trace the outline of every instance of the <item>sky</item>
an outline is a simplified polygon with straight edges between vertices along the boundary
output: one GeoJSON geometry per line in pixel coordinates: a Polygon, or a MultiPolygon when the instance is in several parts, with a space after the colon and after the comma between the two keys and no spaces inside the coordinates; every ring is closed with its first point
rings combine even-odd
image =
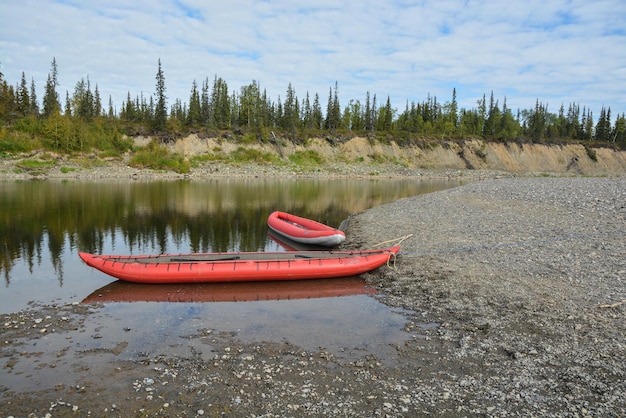
{"type": "Polygon", "coordinates": [[[225,80],[231,92],[256,81],[272,101],[284,100],[290,83],[299,100],[319,94],[323,110],[335,84],[342,109],[353,99],[365,104],[367,92],[383,105],[389,96],[392,106],[402,113],[408,103],[421,102],[434,95],[440,103],[451,102],[454,88],[460,108],[476,109],[478,100],[493,93],[501,109],[504,99],[511,110],[533,109],[538,99],[553,113],[573,102],[591,109],[596,121],[603,106],[612,110],[612,118],[626,111],[626,0],[347,0],[343,1],[253,0],[3,0],[0,4],[0,70],[9,84],[18,85],[23,71],[29,86],[34,79],[40,103],[53,58],[58,63],[58,92],[63,102],[79,81],[89,79],[93,90],[96,84],[105,108],[110,98],[118,111],[129,92],[132,98],[154,96],[159,59],[164,75],[169,107],[177,99],[188,103],[194,79],[200,87],[206,78],[212,84],[216,76],[225,80]]]}

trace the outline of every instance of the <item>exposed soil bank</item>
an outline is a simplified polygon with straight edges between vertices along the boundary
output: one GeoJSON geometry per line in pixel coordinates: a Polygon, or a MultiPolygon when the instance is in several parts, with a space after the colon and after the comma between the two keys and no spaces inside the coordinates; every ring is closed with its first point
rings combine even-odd
{"type": "MultiPolygon", "coordinates": [[[[370,173],[376,173],[378,168],[384,173],[389,165],[397,165],[399,172],[406,174],[419,174],[421,170],[485,170],[507,172],[516,174],[529,173],[551,173],[598,176],[622,174],[626,172],[626,151],[618,151],[606,148],[586,148],[582,145],[551,145],[486,142],[481,140],[450,141],[426,143],[421,147],[415,146],[399,146],[393,141],[387,144],[372,142],[362,137],[356,137],[344,142],[332,142],[320,138],[311,140],[304,146],[287,143],[275,145],[269,144],[255,144],[246,146],[266,152],[279,153],[285,158],[299,151],[312,150],[318,153],[329,166],[330,171],[344,163],[369,166],[370,173]]],[[[231,153],[240,145],[228,141],[209,138],[202,139],[195,135],[190,135],[171,146],[172,150],[187,156],[214,152],[218,149],[224,153],[231,153]]]]}
{"type": "MultiPolygon", "coordinates": [[[[626,174],[626,152],[605,148],[587,148],[582,145],[507,144],[477,140],[433,142],[424,142],[421,147],[415,146],[399,147],[393,140],[387,144],[372,142],[362,137],[356,137],[343,142],[319,138],[310,140],[306,145],[297,145],[287,141],[270,144],[253,143],[244,145],[231,138],[201,138],[194,134],[178,140],[168,146],[170,150],[188,158],[200,155],[212,156],[202,165],[192,168],[191,172],[185,175],[128,167],[129,155],[123,158],[98,161],[95,155],[79,160],[60,156],[54,165],[31,172],[19,168],[18,164],[23,160],[43,157],[45,153],[0,160],[0,178],[44,178],[181,177],[200,178],[220,176],[278,176],[393,177],[453,177],[476,178],[511,176],[543,176],[547,175],[568,176],[612,176],[626,174]],[[280,158],[284,164],[255,163],[250,161],[241,164],[224,162],[242,146],[280,158]],[[309,165],[290,162],[289,157],[304,151],[312,151],[321,158],[321,162],[309,165]]],[[[137,137],[134,142],[141,147],[150,142],[150,137],[137,137]]]]}
{"type": "Polygon", "coordinates": [[[347,361],[324,350],[307,351],[288,342],[245,343],[231,335],[216,335],[207,329],[183,337],[189,346],[189,354],[146,352],[131,362],[115,359],[128,345],[127,341],[105,341],[99,353],[83,352],[72,344],[72,336],[89,328],[94,312],[80,305],[42,307],[1,317],[2,375],[0,382],[0,415],[5,416],[146,416],[424,416],[624,416],[626,412],[626,340],[626,177],[614,178],[514,178],[480,181],[458,188],[405,199],[351,216],[346,247],[365,247],[410,233],[393,268],[386,266],[365,277],[381,290],[384,303],[409,309],[405,331],[409,337],[407,343],[397,346],[395,358],[382,360],[367,354],[357,361],[347,361]],[[75,372],[61,377],[55,387],[26,391],[10,391],[10,379],[22,362],[38,362],[42,374],[69,357],[75,372]],[[34,353],[28,347],[53,334],[56,346],[34,353]],[[109,356],[105,367],[91,367],[90,355],[109,356]]]}

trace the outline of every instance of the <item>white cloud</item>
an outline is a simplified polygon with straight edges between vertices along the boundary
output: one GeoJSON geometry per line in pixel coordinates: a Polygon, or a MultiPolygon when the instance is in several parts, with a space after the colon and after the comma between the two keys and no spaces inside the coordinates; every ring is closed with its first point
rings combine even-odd
{"type": "Polygon", "coordinates": [[[154,92],[158,58],[162,62],[170,104],[176,97],[187,102],[193,80],[213,79],[215,75],[224,78],[232,91],[257,79],[273,100],[284,96],[290,82],[299,98],[317,93],[324,104],[329,90],[337,80],[342,106],[352,99],[363,101],[368,91],[382,102],[390,95],[394,106],[402,110],[407,101],[424,101],[429,93],[442,102],[450,100],[453,86],[457,88],[457,98],[462,107],[474,107],[478,99],[493,92],[501,104],[506,95],[508,108],[532,108],[537,99],[549,104],[552,111],[573,101],[592,108],[598,116],[602,106],[611,106],[614,115],[626,111],[626,4],[621,0],[589,1],[575,0],[528,0],[523,2],[434,0],[414,1],[319,1],[314,3],[299,1],[251,1],[208,2],[199,0],[83,1],[27,0],[3,3],[0,20],[0,66],[7,82],[18,83],[23,70],[42,92],[53,56],[58,62],[61,98],[86,76],[98,87],[105,103],[110,95],[118,109],[127,94],[149,96],[154,92]]]}

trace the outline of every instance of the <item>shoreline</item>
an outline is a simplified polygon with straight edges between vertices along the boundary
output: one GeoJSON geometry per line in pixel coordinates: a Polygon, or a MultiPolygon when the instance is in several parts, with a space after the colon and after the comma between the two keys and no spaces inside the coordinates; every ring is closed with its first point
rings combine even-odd
{"type": "MultiPolygon", "coordinates": [[[[480,181],[490,179],[513,178],[576,178],[581,176],[573,173],[551,172],[514,172],[485,169],[429,168],[408,168],[392,164],[365,164],[343,163],[326,164],[316,169],[300,169],[251,163],[242,164],[214,163],[192,169],[190,173],[183,174],[167,171],[134,168],[118,161],[106,161],[99,165],[85,168],[74,165],[65,171],[58,167],[51,168],[42,173],[29,173],[17,168],[17,162],[10,160],[0,160],[0,180],[105,180],[109,179],[150,180],[202,180],[218,178],[277,178],[310,179],[314,178],[335,179],[396,179],[457,180],[480,181]]],[[[604,178],[620,177],[624,174],[603,174],[596,176],[604,178]]]]}

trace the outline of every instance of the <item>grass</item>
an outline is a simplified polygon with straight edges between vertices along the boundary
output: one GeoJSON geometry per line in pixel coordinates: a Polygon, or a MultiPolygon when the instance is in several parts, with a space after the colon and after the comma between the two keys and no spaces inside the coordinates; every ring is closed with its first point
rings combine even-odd
{"type": "Polygon", "coordinates": [[[374,164],[375,163],[382,164],[388,161],[388,157],[383,154],[379,153],[372,153],[374,154],[369,154],[368,156],[374,164]]]}
{"type": "Polygon", "coordinates": [[[204,164],[210,162],[225,161],[226,157],[216,154],[212,154],[204,154],[192,156],[190,159],[190,163],[192,167],[199,167],[204,164]]]}
{"type": "Polygon", "coordinates": [[[8,132],[5,126],[0,129],[0,153],[4,154],[14,154],[28,152],[41,148],[42,146],[41,142],[30,135],[22,132],[8,132]]]}
{"type": "Polygon", "coordinates": [[[38,175],[45,174],[48,170],[56,165],[56,161],[52,160],[28,159],[19,162],[16,166],[17,169],[21,171],[25,171],[33,175],[38,175]]]}
{"type": "Polygon", "coordinates": [[[271,153],[267,152],[262,152],[256,149],[252,148],[238,147],[236,150],[230,153],[229,158],[232,162],[237,163],[245,163],[252,162],[264,164],[279,163],[280,159],[275,155],[271,153]]]}
{"type": "Polygon", "coordinates": [[[324,159],[317,151],[311,150],[306,150],[304,151],[298,151],[294,153],[289,156],[289,160],[293,163],[299,166],[304,167],[318,166],[324,164],[324,159]]]}
{"type": "Polygon", "coordinates": [[[179,154],[175,153],[171,153],[164,147],[159,146],[158,144],[151,143],[145,148],[137,151],[130,160],[129,165],[140,169],[147,168],[155,170],[161,170],[172,171],[183,174],[190,172],[191,165],[179,154]]]}

